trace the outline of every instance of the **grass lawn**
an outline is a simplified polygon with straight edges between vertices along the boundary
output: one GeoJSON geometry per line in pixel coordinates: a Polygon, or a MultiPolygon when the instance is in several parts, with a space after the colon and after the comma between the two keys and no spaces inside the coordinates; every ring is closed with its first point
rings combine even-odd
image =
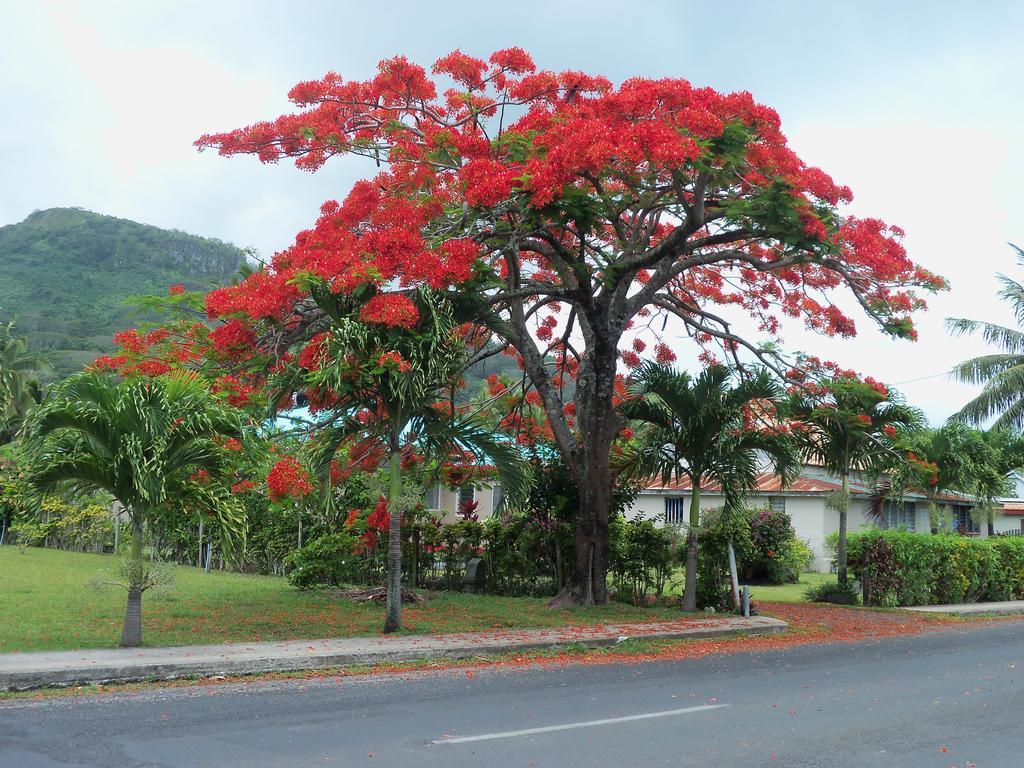
{"type": "MultiPolygon", "coordinates": [[[[798,583],[779,585],[750,585],[751,602],[767,602],[800,603],[805,602],[804,593],[808,587],[815,586],[823,582],[835,580],[835,574],[809,573],[802,573],[798,583]]],[[[684,574],[679,568],[669,580],[666,590],[668,594],[682,595],[684,588],[684,574]]]]}
{"type": "Polygon", "coordinates": [[[805,602],[804,593],[808,587],[815,586],[828,581],[835,581],[835,576],[831,574],[815,573],[802,573],[798,583],[780,585],[750,586],[751,601],[755,603],[759,601],[772,602],[794,603],[805,602]]]}
{"type": "MultiPolygon", "coordinates": [[[[205,573],[198,568],[177,567],[172,595],[164,599],[143,598],[143,644],[152,646],[374,635],[380,632],[384,610],[378,605],[359,604],[328,594],[296,591],[282,578],[219,572],[205,573]]],[[[67,649],[115,646],[120,637],[126,594],[117,587],[96,593],[87,584],[97,574],[114,575],[120,561],[114,556],[72,553],[36,548],[23,549],[0,545],[0,652],[67,649]]],[[[543,600],[441,593],[422,604],[402,607],[407,633],[434,634],[507,628],[534,628],[680,617],[678,608],[640,608],[617,603],[598,608],[548,610],[543,600]]]]}

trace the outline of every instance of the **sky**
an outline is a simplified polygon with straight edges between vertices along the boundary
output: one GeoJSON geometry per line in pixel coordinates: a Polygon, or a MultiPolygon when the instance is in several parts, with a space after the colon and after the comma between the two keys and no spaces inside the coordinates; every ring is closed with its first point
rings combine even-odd
{"type": "Polygon", "coordinates": [[[997,299],[997,272],[1024,279],[1008,241],[1024,245],[1024,148],[1020,140],[1024,111],[1020,75],[1024,68],[1024,3],[1012,2],[670,2],[444,2],[219,2],[33,2],[0,0],[0,90],[5,108],[0,124],[0,226],[16,223],[36,209],[67,205],[226,240],[269,257],[314,222],[321,201],[342,198],[355,180],[377,170],[359,157],[336,160],[313,176],[286,164],[266,166],[249,157],[226,159],[191,146],[200,134],[238,127],[291,110],[285,94],[293,84],[335,71],[350,80],[371,77],[379,60],[401,53],[426,66],[455,48],[480,57],[513,44],[528,49],[541,69],[580,69],[619,81],[632,76],[674,76],[727,91],[746,90],[778,111],[791,145],[802,158],[853,188],[852,214],[877,216],[906,230],[905,244],[914,260],[950,280],[950,292],[931,298],[929,310],[918,317],[919,342],[890,341],[857,314],[859,335],[853,340],[824,339],[797,327],[784,331],[784,348],[816,354],[889,382],[938,424],[961,407],[977,390],[949,380],[946,373],[956,362],[984,352],[980,341],[948,337],[943,318],[961,316],[1013,324],[1012,314],[997,299]]]}

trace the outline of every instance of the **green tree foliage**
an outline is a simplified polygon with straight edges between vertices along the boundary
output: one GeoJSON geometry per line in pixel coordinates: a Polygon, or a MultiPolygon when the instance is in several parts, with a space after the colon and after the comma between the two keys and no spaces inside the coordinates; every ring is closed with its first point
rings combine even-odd
{"type": "Polygon", "coordinates": [[[924,493],[928,501],[931,531],[936,534],[940,526],[940,501],[944,494],[956,491],[970,496],[980,489],[979,482],[986,482],[985,462],[990,450],[981,431],[969,428],[960,423],[951,422],[938,428],[915,429],[900,436],[899,446],[906,459],[896,464],[891,472],[892,489],[899,497],[909,490],[916,490],[924,493]]]}
{"type": "Polygon", "coordinates": [[[132,528],[131,558],[126,567],[128,602],[121,645],[134,646],[141,644],[141,595],[151,584],[150,574],[142,559],[142,526],[168,508],[178,508],[184,513],[204,512],[219,529],[223,548],[229,549],[244,537],[243,516],[229,488],[234,476],[233,453],[222,446],[222,439],[241,436],[241,424],[238,413],[210,394],[198,379],[181,373],[150,380],[129,380],[118,383],[106,377],[87,373],[70,378],[33,415],[30,432],[35,465],[30,480],[42,492],[69,486],[107,491],[124,506],[132,528]]]}
{"type": "Polygon", "coordinates": [[[697,564],[701,489],[711,482],[720,485],[729,509],[741,508],[747,490],[755,487],[761,457],[766,457],[780,475],[789,480],[796,470],[796,453],[788,435],[777,429],[775,405],[781,402],[784,393],[767,371],[759,370],[747,378],[739,378],[737,373],[721,365],[709,366],[696,378],[667,365],[647,364],[638,370],[631,390],[634,397],[622,405],[622,416],[642,424],[640,436],[625,458],[629,473],[635,476],[660,477],[664,485],[687,478],[691,488],[683,610],[697,609],[697,564]]]}
{"type": "Polygon", "coordinates": [[[920,427],[923,419],[919,412],[900,401],[895,393],[869,378],[863,379],[849,371],[836,371],[829,374],[818,375],[795,390],[787,406],[801,450],[806,458],[832,472],[841,479],[841,489],[832,503],[839,513],[839,538],[837,550],[837,574],[840,585],[847,582],[847,560],[846,549],[848,508],[850,500],[849,477],[854,470],[873,477],[891,466],[897,458],[893,445],[901,430],[912,431],[920,427]]]}
{"type": "Polygon", "coordinates": [[[10,322],[0,328],[0,440],[7,442],[12,440],[28,413],[40,401],[42,393],[38,380],[39,375],[50,367],[42,356],[29,350],[26,339],[14,334],[14,323],[10,322]]]}
{"type": "Polygon", "coordinates": [[[1011,473],[1024,467],[1024,438],[1005,429],[991,429],[980,433],[981,443],[975,453],[975,467],[971,477],[971,489],[976,501],[976,512],[979,525],[986,525],[990,536],[994,534],[994,515],[1002,506],[998,498],[1012,495],[1011,473]]]}

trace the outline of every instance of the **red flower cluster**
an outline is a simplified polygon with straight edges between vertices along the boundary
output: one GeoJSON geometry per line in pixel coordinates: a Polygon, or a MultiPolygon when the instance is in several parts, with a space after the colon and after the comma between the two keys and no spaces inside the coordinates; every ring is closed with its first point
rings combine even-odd
{"type": "Polygon", "coordinates": [[[367,518],[367,525],[369,529],[381,533],[385,533],[389,530],[390,518],[387,500],[384,496],[380,496],[373,510],[367,518]]]}
{"type": "Polygon", "coordinates": [[[400,353],[396,351],[389,351],[380,355],[376,362],[378,366],[396,370],[402,373],[409,372],[412,368],[411,363],[404,359],[400,353]]]}
{"type": "MultiPolygon", "coordinates": [[[[701,360],[714,361],[713,350],[735,346],[715,333],[733,321],[710,319],[738,312],[751,316],[763,335],[777,336],[788,317],[826,335],[851,336],[857,331],[852,318],[832,300],[839,289],[853,290],[892,336],[914,337],[910,314],[924,306],[920,294],[942,288],[945,282],[908,259],[900,230],[877,220],[846,216],[840,206],[853,198],[849,189],[800,159],[787,144],[778,114],[745,92],[723,93],[678,79],[631,78],[618,85],[586,73],[538,71],[528,54],[515,47],[482,59],[456,51],[436,61],[430,72],[401,56],[381,62],[373,78],[350,82],[335,74],[296,85],[289,94],[298,110],[227,133],[203,136],[197,143],[226,155],[250,153],[267,163],[290,157],[303,170],[316,170],[336,154],[376,154],[386,165],[376,178],[357,182],[343,200],[324,203],[319,218],[268,266],[236,286],[218,289],[206,297],[209,315],[247,317],[291,330],[305,321],[294,305],[307,297],[309,278],[352,301],[376,293],[359,311],[361,320],[391,328],[413,328],[420,315],[405,291],[423,285],[509,295],[506,305],[539,322],[540,351],[554,361],[553,385],[559,387],[578,370],[577,353],[556,337],[554,317],[571,323],[555,302],[572,302],[576,319],[583,302],[569,298],[585,283],[623,296],[625,330],[633,318],[647,318],[647,330],[667,313],[675,314],[702,347],[701,360]],[[635,263],[634,254],[661,248],[661,263],[635,263]],[[681,271],[659,269],[670,264],[693,264],[681,271]],[[652,190],[660,190],[657,205],[650,206],[652,190]],[[522,236],[524,220],[534,236],[522,236]]],[[[540,413],[548,402],[510,411],[501,426],[524,440],[550,438],[551,428],[540,413]]],[[[638,339],[618,354],[626,367],[639,366],[646,343],[638,339]]],[[[673,362],[676,352],[661,342],[654,349],[655,360],[673,362]]],[[[569,426],[570,415],[551,409],[547,416],[569,426]]],[[[317,354],[311,349],[304,361],[313,365],[317,354]]]]}
{"type": "Polygon", "coordinates": [[[294,457],[287,457],[277,462],[271,469],[267,476],[267,484],[270,500],[275,501],[287,498],[299,499],[310,493],[312,489],[308,473],[294,457]]]}
{"type": "Polygon", "coordinates": [[[327,341],[329,337],[329,333],[323,332],[312,337],[299,354],[298,361],[299,366],[311,371],[319,370],[327,360],[327,341]]]}
{"type": "Polygon", "coordinates": [[[244,407],[250,404],[256,387],[245,383],[233,375],[224,375],[215,380],[211,388],[214,393],[223,395],[229,404],[235,407],[244,407]]]}
{"type": "Polygon", "coordinates": [[[215,353],[225,359],[240,362],[250,359],[253,355],[253,349],[256,343],[256,333],[248,323],[236,318],[228,321],[211,330],[208,337],[215,353]]]}
{"type": "Polygon", "coordinates": [[[403,294],[378,294],[365,303],[360,311],[360,320],[389,327],[412,328],[419,321],[419,313],[413,301],[407,296],[403,294]]]}

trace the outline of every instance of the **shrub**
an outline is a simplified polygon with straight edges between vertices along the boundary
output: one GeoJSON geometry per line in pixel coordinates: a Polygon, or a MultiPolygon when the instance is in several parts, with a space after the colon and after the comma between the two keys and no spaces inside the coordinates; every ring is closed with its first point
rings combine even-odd
{"type": "Polygon", "coordinates": [[[620,593],[639,605],[645,604],[649,594],[660,597],[673,564],[675,539],[673,530],[656,526],[653,521],[642,519],[625,520],[621,526],[619,535],[610,536],[610,569],[620,593]]]}
{"type": "Polygon", "coordinates": [[[753,512],[744,509],[729,515],[721,507],[703,511],[699,539],[699,550],[697,573],[697,605],[701,608],[714,608],[718,610],[733,610],[728,568],[728,543],[732,541],[738,564],[749,561],[755,551],[751,539],[749,521],[753,512]]]}
{"type": "Polygon", "coordinates": [[[112,547],[114,538],[114,526],[110,509],[101,503],[89,503],[76,506],[58,497],[48,497],[42,501],[37,519],[21,521],[14,526],[13,531],[21,543],[36,546],[46,544],[53,548],[75,551],[86,551],[99,552],[112,547]]]}
{"type": "Polygon", "coordinates": [[[550,530],[538,524],[535,519],[517,513],[504,522],[493,517],[484,522],[485,555],[488,566],[488,591],[498,594],[509,595],[549,596],[555,593],[556,560],[559,556],[559,549],[551,534],[550,530]]]}
{"type": "Polygon", "coordinates": [[[288,579],[291,584],[300,589],[308,589],[323,586],[339,587],[346,584],[357,583],[361,580],[363,566],[361,560],[353,554],[357,540],[346,532],[337,532],[318,537],[301,548],[294,551],[285,558],[285,565],[289,568],[288,579]]]}
{"type": "Polygon", "coordinates": [[[750,531],[751,553],[741,559],[740,571],[745,581],[773,584],[794,583],[798,581],[800,573],[806,568],[813,556],[808,547],[798,540],[789,515],[784,512],[764,508],[747,512],[750,531]]]}
{"type": "Polygon", "coordinates": [[[867,600],[870,605],[896,606],[1005,600],[1024,598],[1024,543],[1009,539],[978,539],[950,534],[929,535],[889,530],[851,535],[848,548],[851,573],[866,584],[867,600]]]}
{"type": "Polygon", "coordinates": [[[835,595],[843,595],[846,599],[842,602],[854,605],[859,604],[860,597],[850,581],[843,585],[835,580],[821,583],[810,587],[804,592],[805,599],[810,602],[832,602],[835,595]]]}
{"type": "Polygon", "coordinates": [[[1000,567],[1006,579],[1008,594],[1018,599],[1024,596],[1024,538],[1016,537],[989,539],[1000,560],[1000,567]]]}
{"type": "Polygon", "coordinates": [[[812,564],[815,556],[808,540],[801,540],[794,536],[783,551],[783,565],[789,577],[789,583],[795,583],[799,581],[800,574],[806,572],[812,564]]]}

